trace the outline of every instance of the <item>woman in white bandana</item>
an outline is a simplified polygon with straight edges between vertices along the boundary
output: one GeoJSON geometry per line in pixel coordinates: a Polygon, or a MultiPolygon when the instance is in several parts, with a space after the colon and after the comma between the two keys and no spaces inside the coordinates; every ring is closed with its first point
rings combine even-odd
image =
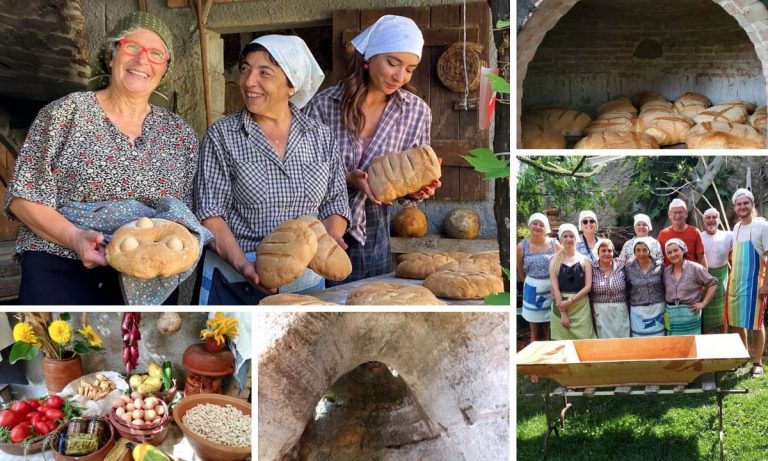
{"type": "Polygon", "coordinates": [[[644,214],[638,214],[634,216],[634,226],[635,236],[623,244],[622,250],[618,258],[623,262],[627,262],[635,257],[634,252],[635,244],[639,238],[643,238],[650,251],[650,257],[655,260],[663,259],[663,254],[660,243],[654,238],[649,235],[652,228],[650,217],[644,214]]]}
{"type": "MultiPolygon", "coordinates": [[[[219,120],[211,126],[200,146],[200,160],[195,186],[196,216],[216,237],[205,257],[199,297],[200,304],[255,304],[270,291],[262,287],[254,266],[255,251],[260,241],[277,226],[287,220],[311,214],[322,221],[329,235],[345,247],[342,237],[347,228],[349,213],[343,168],[335,139],[328,128],[299,111],[314,94],[323,79],[322,71],[302,39],[294,36],[268,35],[257,38],[243,49],[240,58],[240,88],[247,108],[219,120]]],[[[308,268],[299,279],[279,288],[279,292],[303,292],[324,289],[324,280],[308,268]]]]}
{"type": "MultiPolygon", "coordinates": [[[[430,142],[431,110],[425,102],[413,93],[414,89],[408,85],[414,71],[421,61],[424,40],[418,27],[411,19],[399,16],[385,15],[351,41],[354,48],[347,74],[340,83],[317,95],[307,107],[307,114],[320,120],[331,128],[336,137],[346,172],[346,181],[349,193],[351,217],[349,233],[345,237],[353,269],[352,273],[343,283],[384,274],[393,271],[389,235],[389,204],[379,202],[372,193],[368,184],[366,171],[374,157],[396,151],[401,151],[430,142]]],[[[433,195],[441,181],[437,180],[401,201],[420,201],[433,195]]]]}

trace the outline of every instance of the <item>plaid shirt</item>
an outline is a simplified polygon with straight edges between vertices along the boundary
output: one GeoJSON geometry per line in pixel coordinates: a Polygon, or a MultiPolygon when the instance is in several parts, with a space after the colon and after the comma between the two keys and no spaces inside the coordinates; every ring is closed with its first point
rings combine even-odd
{"type": "MultiPolygon", "coordinates": [[[[370,145],[365,149],[362,140],[353,138],[352,134],[343,125],[341,114],[342,86],[338,84],[315,96],[304,109],[306,114],[321,121],[330,127],[337,140],[345,169],[349,172],[355,169],[366,170],[374,157],[396,151],[401,151],[430,142],[431,110],[425,101],[408,91],[397,90],[388,101],[370,145]]],[[[349,199],[351,215],[349,233],[363,245],[366,240],[365,204],[366,196],[358,190],[349,190],[349,199]]]]}
{"type": "Polygon", "coordinates": [[[624,263],[617,259],[613,260],[613,269],[606,276],[600,268],[598,260],[592,263],[592,281],[591,298],[594,303],[613,303],[626,301],[626,286],[624,270],[624,263]]]}
{"type": "Polygon", "coordinates": [[[291,105],[292,119],[286,151],[283,159],[279,158],[260,128],[253,120],[246,109],[223,118],[211,126],[200,145],[200,158],[195,185],[195,201],[196,215],[201,221],[212,216],[221,216],[229,226],[242,250],[247,253],[255,250],[261,240],[282,222],[304,215],[314,215],[321,220],[335,213],[349,220],[345,180],[336,143],[328,128],[302,114],[295,106],[291,105]]]}

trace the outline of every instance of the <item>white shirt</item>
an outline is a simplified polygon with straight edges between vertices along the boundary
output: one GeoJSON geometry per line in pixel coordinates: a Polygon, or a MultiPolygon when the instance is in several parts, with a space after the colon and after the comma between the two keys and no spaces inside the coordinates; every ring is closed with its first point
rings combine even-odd
{"type": "Polygon", "coordinates": [[[734,242],[742,242],[750,239],[761,257],[768,248],[768,222],[762,219],[753,218],[752,223],[743,227],[740,222],[735,225],[733,229],[734,238],[734,242]]]}
{"type": "Polygon", "coordinates": [[[732,231],[723,231],[718,229],[714,235],[710,235],[705,231],[701,233],[705,254],[709,268],[721,268],[727,264],[729,254],[733,246],[734,239],[732,231]]]}

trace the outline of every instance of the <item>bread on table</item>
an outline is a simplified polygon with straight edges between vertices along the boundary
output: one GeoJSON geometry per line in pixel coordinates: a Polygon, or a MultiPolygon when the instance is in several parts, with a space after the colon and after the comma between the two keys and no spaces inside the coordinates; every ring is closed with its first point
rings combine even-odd
{"type": "Polygon", "coordinates": [[[339,304],[323,301],[313,296],[293,293],[280,293],[263,298],[259,303],[259,305],[337,305],[339,304]]]}
{"type": "Polygon", "coordinates": [[[578,141],[574,147],[576,149],[658,149],[659,145],[653,137],[644,133],[628,132],[599,132],[587,136],[578,141]]]}
{"type": "Polygon", "coordinates": [[[706,122],[696,125],[689,130],[686,140],[689,149],[764,149],[766,143],[765,136],[761,134],[751,126],[742,124],[734,124],[723,122],[706,122]]]}
{"type": "Polygon", "coordinates": [[[536,125],[546,130],[547,129],[555,131],[565,136],[582,136],[584,130],[591,120],[588,114],[574,110],[562,105],[555,106],[546,106],[536,108],[522,115],[521,122],[525,124],[536,125]]]}
{"type": "Polygon", "coordinates": [[[687,117],[668,111],[649,110],[639,115],[635,123],[635,127],[634,131],[647,134],[653,137],[660,146],[677,144],[685,142],[688,131],[695,123],[687,117]]]}
{"type": "Polygon", "coordinates": [[[463,260],[457,261],[455,260],[444,265],[437,267],[434,271],[456,270],[474,272],[483,272],[488,273],[500,278],[502,277],[502,269],[500,263],[490,259],[480,258],[476,259],[468,258],[463,260]]]}
{"type": "MultiPolygon", "coordinates": [[[[470,256],[471,259],[489,259],[493,261],[500,262],[500,251],[485,251],[483,252],[475,253],[470,256]]],[[[456,259],[458,258],[453,258],[456,259]]]]}
{"type": "Polygon", "coordinates": [[[687,92],[678,98],[673,105],[673,111],[678,114],[692,118],[712,105],[710,101],[707,97],[697,93],[687,92]]]}
{"type": "Polygon", "coordinates": [[[445,303],[436,298],[434,294],[429,290],[421,286],[386,282],[374,282],[362,286],[351,291],[348,295],[346,302],[347,305],[444,305],[445,303]]]}
{"type": "Polygon", "coordinates": [[[367,171],[368,175],[368,183],[375,197],[382,202],[391,202],[396,199],[418,191],[425,186],[430,184],[441,176],[440,164],[436,155],[430,146],[424,145],[401,152],[394,152],[375,157],[372,161],[367,171]]]}
{"type": "Polygon", "coordinates": [[[409,253],[401,255],[400,260],[395,271],[395,276],[397,277],[422,280],[434,272],[436,268],[455,260],[444,253],[409,253]]]}
{"type": "Polygon", "coordinates": [[[467,271],[461,270],[442,270],[435,272],[424,280],[423,286],[439,297],[462,300],[475,299],[482,299],[491,294],[502,292],[504,291],[503,283],[500,277],[484,272],[467,271]]]}
{"type": "Polygon", "coordinates": [[[267,288],[278,288],[298,278],[304,271],[317,252],[318,244],[316,234],[307,224],[295,219],[286,221],[279,225],[262,240],[257,249],[255,268],[262,285],[267,288]]]}
{"type": "Polygon", "coordinates": [[[543,128],[537,124],[527,123],[521,124],[521,135],[522,147],[525,149],[564,149],[566,145],[565,137],[559,131],[549,128],[543,128]]]}
{"type": "Polygon", "coordinates": [[[740,105],[716,105],[718,106],[713,106],[699,113],[692,118],[698,124],[705,122],[725,122],[737,124],[742,124],[747,123],[747,113],[745,107],[740,105]]]}
{"type": "Polygon", "coordinates": [[[313,216],[306,215],[296,218],[311,228],[317,238],[317,252],[310,262],[308,267],[325,278],[330,280],[339,281],[346,279],[352,272],[352,265],[348,255],[327,232],[325,227],[321,221],[313,216]]]}
{"type": "Polygon", "coordinates": [[[117,229],[106,248],[106,261],[114,268],[121,273],[142,279],[148,279],[156,277],[165,277],[181,273],[189,269],[196,263],[199,251],[198,240],[191,234],[187,228],[175,222],[163,219],[143,217],[126,224],[117,229]]]}

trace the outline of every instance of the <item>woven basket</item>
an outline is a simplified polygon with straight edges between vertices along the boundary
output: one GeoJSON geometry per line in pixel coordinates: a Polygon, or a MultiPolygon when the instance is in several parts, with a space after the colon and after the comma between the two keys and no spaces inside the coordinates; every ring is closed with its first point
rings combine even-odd
{"type": "Polygon", "coordinates": [[[466,68],[467,66],[466,78],[469,85],[465,85],[464,58],[464,42],[456,42],[447,47],[438,60],[437,65],[437,73],[438,77],[445,87],[454,92],[464,93],[465,88],[469,91],[474,91],[480,86],[482,61],[480,53],[484,49],[482,44],[470,42],[466,42],[466,68]]]}

